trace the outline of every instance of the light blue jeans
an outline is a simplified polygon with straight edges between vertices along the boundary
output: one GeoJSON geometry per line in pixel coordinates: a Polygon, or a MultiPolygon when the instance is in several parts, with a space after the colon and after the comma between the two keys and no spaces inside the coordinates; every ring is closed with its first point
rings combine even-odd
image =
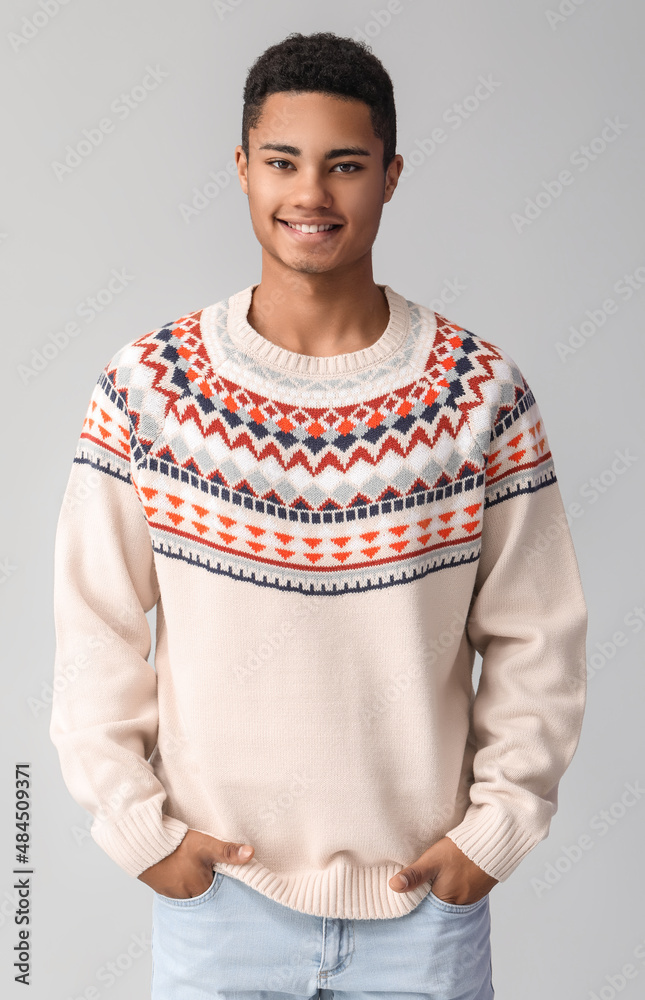
{"type": "Polygon", "coordinates": [[[385,919],[341,919],[305,914],[272,900],[242,881],[221,872],[214,872],[213,882],[203,894],[187,899],[172,899],[153,891],[152,936],[152,1000],[318,1000],[490,1000],[494,997],[490,943],[490,911],[488,894],[473,904],[460,905],[445,902],[430,892],[414,910],[400,917],[385,919]]]}

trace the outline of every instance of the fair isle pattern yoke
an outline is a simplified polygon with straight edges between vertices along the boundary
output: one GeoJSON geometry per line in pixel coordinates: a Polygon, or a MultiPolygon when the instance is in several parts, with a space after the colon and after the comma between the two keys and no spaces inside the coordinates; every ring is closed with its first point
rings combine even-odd
{"type": "Polygon", "coordinates": [[[557,481],[537,402],[521,372],[505,351],[451,321],[406,299],[411,324],[404,342],[380,368],[378,384],[370,367],[329,377],[305,376],[263,365],[232,342],[227,325],[227,301],[187,314],[124,345],[102,371],[93,392],[74,460],[133,484],[147,521],[155,554],[186,561],[191,566],[262,586],[332,595],[402,584],[479,558],[484,510],[557,481]],[[248,368],[254,375],[244,385],[238,375],[248,368]]]}

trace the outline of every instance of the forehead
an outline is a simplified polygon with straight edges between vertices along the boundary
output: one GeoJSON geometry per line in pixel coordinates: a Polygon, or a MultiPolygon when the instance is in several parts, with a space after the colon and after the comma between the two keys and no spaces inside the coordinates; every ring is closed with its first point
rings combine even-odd
{"type": "Polygon", "coordinates": [[[320,92],[289,92],[272,93],[265,99],[261,118],[256,128],[249,131],[257,144],[270,140],[283,142],[299,140],[314,146],[328,145],[330,140],[342,139],[355,141],[360,138],[362,143],[375,145],[379,142],[373,132],[368,105],[357,99],[346,99],[320,92]]]}

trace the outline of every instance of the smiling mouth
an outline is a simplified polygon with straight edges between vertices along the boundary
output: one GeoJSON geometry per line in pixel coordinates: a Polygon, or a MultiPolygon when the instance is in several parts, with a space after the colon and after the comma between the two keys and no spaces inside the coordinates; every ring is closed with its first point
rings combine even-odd
{"type": "Polygon", "coordinates": [[[317,235],[321,233],[327,233],[343,227],[339,224],[311,225],[291,223],[282,219],[277,219],[281,224],[290,229],[303,235],[317,235]]]}

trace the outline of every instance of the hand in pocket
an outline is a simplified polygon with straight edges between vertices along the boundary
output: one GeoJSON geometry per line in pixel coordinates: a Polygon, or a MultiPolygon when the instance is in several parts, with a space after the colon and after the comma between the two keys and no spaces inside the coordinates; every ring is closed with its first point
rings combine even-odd
{"type": "Polygon", "coordinates": [[[231,864],[245,864],[253,854],[253,847],[223,841],[189,828],[180,844],[170,855],[146,869],[137,877],[156,892],[169,898],[182,899],[192,898],[206,892],[213,880],[214,863],[221,862],[231,864]],[[245,847],[248,853],[244,856],[240,853],[245,847]]]}

